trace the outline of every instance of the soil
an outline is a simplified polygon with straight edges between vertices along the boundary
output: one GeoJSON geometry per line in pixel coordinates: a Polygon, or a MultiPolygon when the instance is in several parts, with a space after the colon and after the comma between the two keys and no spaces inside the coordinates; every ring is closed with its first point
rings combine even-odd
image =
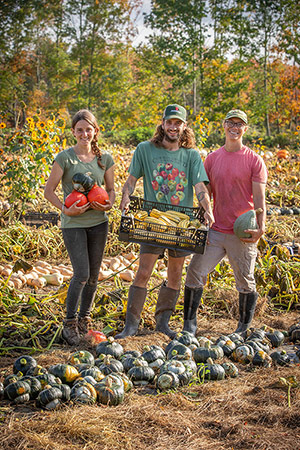
{"type": "MultiPolygon", "coordinates": [[[[274,366],[270,368],[256,367],[235,363],[239,369],[239,377],[184,386],[173,392],[158,393],[153,385],[140,388],[135,387],[126,395],[123,403],[115,407],[99,405],[90,406],[65,404],[55,411],[39,410],[32,401],[22,405],[14,405],[3,399],[0,403],[0,449],[5,450],[11,449],[18,450],[118,450],[245,450],[249,449],[270,450],[300,450],[300,367],[298,363],[287,367],[274,366]],[[280,377],[287,378],[295,375],[299,387],[290,389],[290,406],[288,406],[288,389],[279,382],[280,377]]],[[[235,328],[237,320],[225,312],[221,312],[223,317],[210,317],[206,314],[199,314],[198,325],[198,335],[214,338],[235,328]]],[[[265,308],[256,315],[253,325],[258,328],[264,324],[277,329],[286,330],[299,319],[299,312],[273,312],[265,308]]],[[[126,350],[142,350],[145,344],[155,344],[163,347],[170,341],[166,336],[143,328],[137,336],[119,341],[126,350]]],[[[51,351],[35,356],[39,364],[46,367],[56,363],[67,362],[74,349],[61,344],[51,351]]],[[[15,357],[0,357],[0,372],[3,377],[12,372],[12,367],[15,357]]],[[[81,347],[94,352],[94,347],[87,343],[82,343],[81,347]]],[[[172,326],[180,330],[178,322],[173,322],[172,326]]]]}

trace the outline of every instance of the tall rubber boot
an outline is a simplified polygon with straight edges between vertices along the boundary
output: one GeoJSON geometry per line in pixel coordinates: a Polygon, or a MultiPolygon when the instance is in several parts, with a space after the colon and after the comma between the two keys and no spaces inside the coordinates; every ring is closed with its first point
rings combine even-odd
{"type": "Polygon", "coordinates": [[[183,331],[187,331],[195,335],[197,330],[197,311],[199,307],[201,299],[203,292],[203,288],[190,288],[185,285],[184,298],[184,324],[183,331]]]}
{"type": "Polygon", "coordinates": [[[176,303],[180,292],[180,290],[173,289],[166,286],[166,282],[164,282],[160,289],[157,301],[155,313],[156,326],[155,330],[164,333],[172,339],[176,336],[177,333],[169,328],[168,324],[171,316],[175,310],[176,303]]]}
{"type": "Polygon", "coordinates": [[[254,316],[256,304],[257,303],[258,293],[256,292],[251,292],[249,293],[239,293],[239,320],[237,329],[234,331],[237,333],[242,333],[246,331],[249,327],[251,323],[254,316]]]}
{"type": "Polygon", "coordinates": [[[132,285],[129,289],[127,305],[126,317],[125,322],[125,327],[123,331],[114,337],[116,339],[120,339],[124,338],[128,336],[132,336],[136,334],[138,330],[140,319],[141,314],[146,297],[147,293],[147,289],[132,285]]]}

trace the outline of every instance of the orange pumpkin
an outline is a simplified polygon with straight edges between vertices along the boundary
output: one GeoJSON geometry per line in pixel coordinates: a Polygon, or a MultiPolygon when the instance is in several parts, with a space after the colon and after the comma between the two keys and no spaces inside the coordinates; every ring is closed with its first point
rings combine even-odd
{"type": "Polygon", "coordinates": [[[288,159],[289,155],[289,152],[286,150],[282,149],[277,152],[277,157],[280,159],[288,159]]]}

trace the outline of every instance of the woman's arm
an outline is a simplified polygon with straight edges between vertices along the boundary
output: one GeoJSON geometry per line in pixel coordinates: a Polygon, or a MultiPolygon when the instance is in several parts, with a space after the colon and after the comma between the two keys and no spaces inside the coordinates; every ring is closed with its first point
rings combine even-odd
{"type": "Polygon", "coordinates": [[[63,171],[57,162],[55,161],[52,168],[50,175],[45,187],[44,192],[44,197],[52,204],[57,208],[61,210],[64,214],[69,216],[73,216],[81,214],[87,210],[90,204],[88,202],[86,205],[79,207],[76,205],[81,201],[79,200],[72,205],[68,208],[66,208],[57,195],[55,191],[56,191],[57,187],[60,182],[63,175],[63,171]]]}

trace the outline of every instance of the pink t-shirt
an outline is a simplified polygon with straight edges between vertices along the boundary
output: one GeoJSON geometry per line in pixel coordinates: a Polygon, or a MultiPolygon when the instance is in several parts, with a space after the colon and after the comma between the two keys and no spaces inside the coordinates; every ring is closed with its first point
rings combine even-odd
{"type": "Polygon", "coordinates": [[[252,182],[266,183],[268,173],[264,162],[262,158],[252,150],[245,146],[238,152],[227,152],[224,146],[209,154],[205,160],[204,164],[210,183],[213,199],[213,209],[215,222],[211,229],[228,234],[233,234],[233,225],[237,217],[243,213],[254,208],[252,190],[252,182]]]}

